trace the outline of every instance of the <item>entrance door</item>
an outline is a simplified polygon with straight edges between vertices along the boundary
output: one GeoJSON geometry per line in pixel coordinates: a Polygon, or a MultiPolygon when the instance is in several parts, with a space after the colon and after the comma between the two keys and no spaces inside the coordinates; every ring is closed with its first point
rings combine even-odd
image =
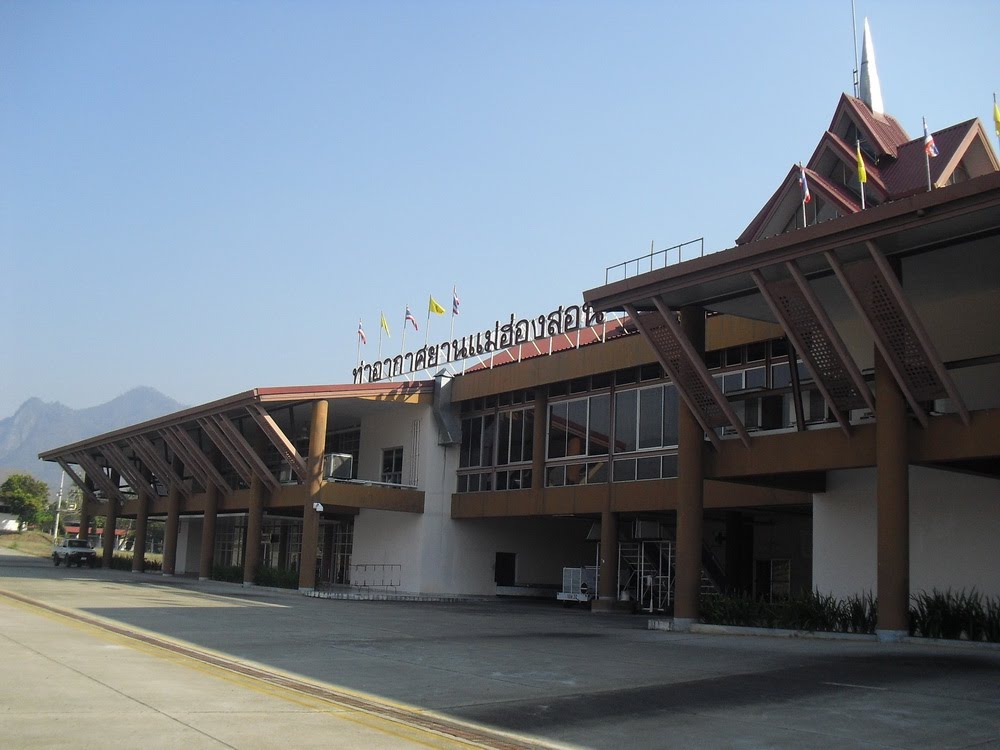
{"type": "Polygon", "coordinates": [[[495,581],[498,586],[514,586],[516,578],[516,553],[501,552],[497,552],[495,560],[495,581]]]}

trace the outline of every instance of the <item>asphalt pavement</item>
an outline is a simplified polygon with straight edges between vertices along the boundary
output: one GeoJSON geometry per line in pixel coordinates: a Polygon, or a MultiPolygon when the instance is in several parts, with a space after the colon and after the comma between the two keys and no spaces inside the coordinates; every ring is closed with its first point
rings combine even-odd
{"type": "Polygon", "coordinates": [[[497,601],[435,603],[316,600],[293,592],[116,571],[54,568],[49,561],[0,551],[0,642],[6,642],[5,662],[19,664],[17,681],[0,680],[0,744],[12,747],[50,747],[78,726],[107,746],[247,747],[403,747],[770,748],[1000,748],[1000,648],[983,646],[688,634],[648,630],[643,615],[600,614],[547,602],[497,601]]]}

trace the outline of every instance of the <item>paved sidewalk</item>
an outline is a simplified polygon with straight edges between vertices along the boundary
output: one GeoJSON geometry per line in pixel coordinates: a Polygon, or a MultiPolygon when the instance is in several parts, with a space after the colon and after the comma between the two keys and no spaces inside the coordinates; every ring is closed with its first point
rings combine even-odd
{"type": "MultiPolygon", "coordinates": [[[[591,748],[927,748],[1000,746],[1000,653],[995,649],[941,647],[933,644],[902,644],[673,633],[646,630],[646,617],[598,615],[545,603],[500,602],[426,603],[319,600],[289,592],[114,571],[53,569],[50,562],[0,555],[0,588],[63,609],[69,609],[280,674],[342,692],[363,694],[389,706],[411,706],[413,716],[440,716],[542,741],[591,748]]],[[[178,666],[168,659],[165,666],[132,667],[117,689],[122,699],[152,705],[146,694],[178,666]]],[[[223,715],[233,704],[225,692],[199,694],[198,711],[223,715]]],[[[326,723],[320,733],[326,746],[356,746],[359,737],[340,745],[340,728],[326,723]]],[[[308,732],[300,743],[293,720],[282,744],[309,746],[308,732]]],[[[329,707],[309,720],[351,719],[329,707]]],[[[115,727],[117,713],[115,708],[102,715],[115,727]]],[[[71,709],[59,728],[72,728],[71,709]]],[[[439,747],[438,738],[416,741],[439,747]]],[[[73,653],[56,639],[52,647],[73,653]]],[[[359,738],[377,748],[378,739],[359,738]]],[[[401,747],[395,736],[386,746],[401,747]]]]}

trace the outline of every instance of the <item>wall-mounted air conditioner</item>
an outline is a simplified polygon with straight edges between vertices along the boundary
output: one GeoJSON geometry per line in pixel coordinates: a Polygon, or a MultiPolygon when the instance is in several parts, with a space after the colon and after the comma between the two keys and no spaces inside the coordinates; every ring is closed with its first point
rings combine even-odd
{"type": "Polygon", "coordinates": [[[350,480],[353,475],[353,456],[349,454],[329,453],[324,456],[323,469],[323,476],[325,480],[350,480]]]}

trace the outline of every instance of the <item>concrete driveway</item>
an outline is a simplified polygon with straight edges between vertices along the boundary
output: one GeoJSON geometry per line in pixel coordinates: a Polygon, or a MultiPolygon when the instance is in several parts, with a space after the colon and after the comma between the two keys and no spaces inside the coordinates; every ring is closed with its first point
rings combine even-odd
{"type": "MultiPolygon", "coordinates": [[[[61,611],[73,611],[121,634],[123,649],[149,648],[126,636],[129,630],[178,646],[167,660],[183,694],[185,670],[193,679],[205,676],[197,652],[251,667],[257,676],[241,675],[275,690],[294,684],[316,686],[308,716],[347,710],[336,696],[356,696],[367,716],[398,734],[403,726],[413,737],[383,735],[390,748],[410,741],[437,746],[523,747],[541,744],[601,748],[725,747],[730,748],[954,748],[1000,746],[1000,649],[988,647],[681,634],[646,630],[646,618],[627,615],[597,615],[548,603],[497,601],[466,603],[365,602],[312,599],[288,592],[113,571],[53,568],[50,561],[0,553],[0,617],[6,633],[11,611],[41,616],[24,598],[61,611]]],[[[331,724],[320,732],[332,746],[358,746],[336,742],[341,730],[331,724]]],[[[62,648],[55,637],[31,646],[41,653],[62,648]]],[[[249,737],[232,736],[227,746],[254,747],[249,737]]],[[[210,689],[195,701],[204,709],[215,702],[210,689]]],[[[159,678],[156,663],[148,667],[147,679],[159,678]]],[[[293,728],[286,744],[299,747],[293,728]]],[[[114,725],[114,713],[101,715],[114,725]]]]}

